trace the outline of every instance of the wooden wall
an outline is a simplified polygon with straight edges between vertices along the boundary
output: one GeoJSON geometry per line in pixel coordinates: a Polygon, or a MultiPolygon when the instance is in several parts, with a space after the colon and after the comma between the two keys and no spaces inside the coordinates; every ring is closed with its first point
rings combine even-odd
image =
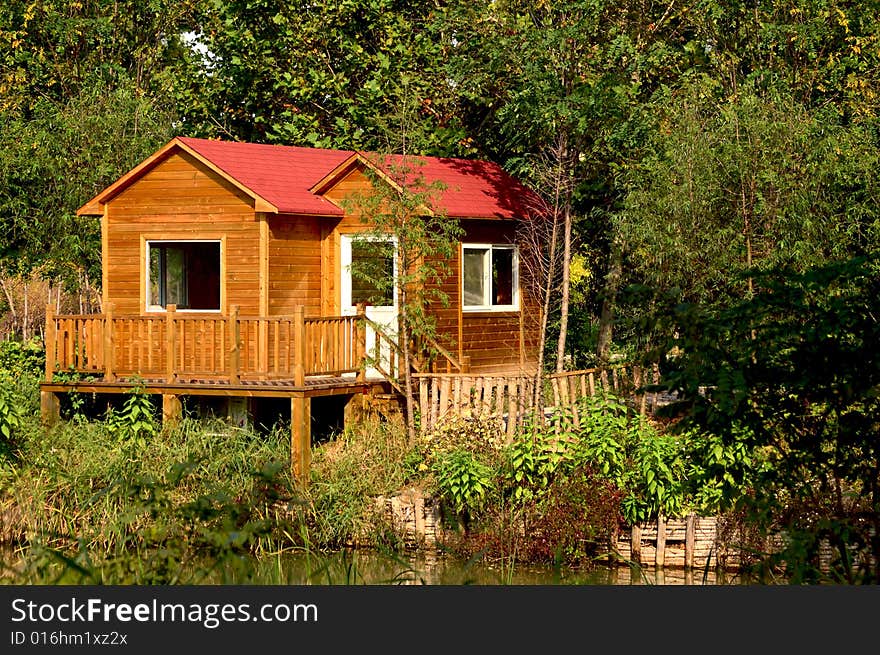
{"type": "MultiPolygon", "coordinates": [[[[520,311],[504,312],[461,312],[463,353],[471,357],[471,370],[475,372],[500,372],[520,369],[520,327],[523,310],[527,316],[536,315],[537,308],[522,290],[522,270],[520,270],[520,311]]],[[[513,221],[487,220],[464,221],[465,235],[462,239],[464,243],[488,243],[493,244],[516,243],[516,227],[513,221]]],[[[525,320],[523,327],[524,362],[526,370],[536,362],[536,347],[538,336],[535,332],[533,321],[525,320]]],[[[455,286],[460,289],[460,266],[457,260],[455,266],[456,275],[455,286]]]]}
{"type": "MultiPolygon", "coordinates": [[[[328,220],[314,217],[278,215],[269,217],[269,264],[268,307],[270,315],[292,315],[295,305],[303,305],[307,316],[317,316],[322,314],[322,244],[321,240],[322,222],[328,220]]],[[[323,312],[325,316],[334,312],[323,312]]]]}
{"type": "Polygon", "coordinates": [[[222,254],[225,278],[221,283],[221,302],[223,311],[230,305],[239,305],[242,315],[257,315],[259,308],[259,227],[253,209],[253,202],[248,196],[186,153],[172,155],[110,201],[106,207],[103,263],[105,281],[105,299],[113,303],[117,314],[141,314],[145,308],[145,267],[142,239],[223,239],[222,254]]]}
{"type": "MultiPolygon", "coordinates": [[[[222,262],[221,309],[237,304],[243,316],[291,314],[295,305],[304,304],[308,315],[337,315],[342,312],[338,280],[340,235],[365,230],[365,224],[356,216],[348,215],[343,218],[268,215],[263,252],[268,253],[268,266],[263,265],[264,287],[260,286],[261,215],[254,212],[252,199],[186,153],[172,154],[106,205],[104,244],[105,299],[113,303],[117,314],[143,314],[146,278],[143,239],[223,239],[222,262]],[[261,292],[265,301],[261,310],[261,292]]],[[[527,325],[521,334],[521,312],[461,312],[460,263],[458,253],[449,264],[453,273],[441,286],[450,303],[449,307],[434,306],[442,343],[453,353],[470,356],[472,370],[479,372],[519,370],[521,362],[520,345],[524,337],[527,364],[535,361],[536,331],[527,325]]],[[[506,243],[515,240],[515,224],[508,220],[464,220],[465,242],[506,243]]],[[[324,195],[340,205],[345,197],[368,188],[369,180],[363,172],[355,168],[324,195]]],[[[521,291],[520,302],[527,307],[527,316],[536,313],[521,291]]]]}
{"type": "MultiPolygon", "coordinates": [[[[521,341],[521,312],[461,312],[460,255],[459,251],[448,264],[452,274],[441,284],[441,289],[448,299],[448,307],[443,307],[438,302],[431,310],[436,319],[441,344],[454,354],[470,356],[471,370],[478,372],[501,372],[521,369],[520,345],[521,341]]],[[[361,231],[365,227],[359,217],[348,215],[329,224],[325,241],[326,277],[334,282],[324,283],[334,300],[334,312],[340,312],[340,297],[334,281],[339,279],[339,234],[361,231]]],[[[514,221],[489,219],[467,220],[461,221],[465,231],[464,242],[501,244],[516,242],[516,227],[514,221]]],[[[369,189],[370,179],[360,170],[355,168],[324,195],[341,206],[345,197],[369,189]]],[[[536,349],[538,338],[535,321],[526,321],[522,336],[525,348],[525,369],[532,367],[537,360],[536,349]]],[[[538,308],[520,291],[520,303],[528,315],[534,315],[538,308]]]]}

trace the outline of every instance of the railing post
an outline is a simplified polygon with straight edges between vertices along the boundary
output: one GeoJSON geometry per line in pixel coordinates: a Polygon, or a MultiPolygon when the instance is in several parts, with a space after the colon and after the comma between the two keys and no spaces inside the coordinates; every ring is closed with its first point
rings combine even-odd
{"type": "Polygon", "coordinates": [[[228,319],[228,329],[230,341],[229,372],[230,384],[237,385],[240,381],[240,332],[239,309],[239,305],[234,305],[230,307],[228,319]]]}
{"type": "Polygon", "coordinates": [[[116,378],[114,370],[115,356],[115,343],[113,333],[113,304],[109,302],[105,305],[104,330],[104,380],[110,382],[115,381],[116,378]]]}
{"type": "Polygon", "coordinates": [[[294,307],[294,331],[295,335],[294,352],[294,385],[298,387],[304,386],[305,380],[305,362],[306,352],[305,335],[304,308],[301,304],[294,307]]]}
{"type": "Polygon", "coordinates": [[[464,355],[461,359],[461,363],[460,372],[463,373],[470,373],[470,356],[464,355]]]}
{"type": "Polygon", "coordinates": [[[45,378],[48,383],[53,381],[56,362],[56,344],[57,334],[55,318],[55,307],[50,303],[46,309],[46,317],[45,342],[44,346],[46,359],[45,364],[45,378]]]}
{"type": "Polygon", "coordinates": [[[356,337],[356,353],[355,360],[359,361],[357,377],[357,382],[365,382],[366,378],[366,316],[364,303],[357,303],[357,310],[356,337]]]}
{"type": "Polygon", "coordinates": [[[169,304],[166,309],[166,382],[170,383],[174,382],[176,377],[175,372],[176,350],[177,343],[175,329],[175,324],[176,304],[169,304]]]}

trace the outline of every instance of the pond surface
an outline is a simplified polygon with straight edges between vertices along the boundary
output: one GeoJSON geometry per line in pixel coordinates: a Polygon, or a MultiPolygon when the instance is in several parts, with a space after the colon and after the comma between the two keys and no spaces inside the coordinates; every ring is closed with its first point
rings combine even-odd
{"type": "Polygon", "coordinates": [[[361,550],[352,550],[326,554],[292,553],[269,558],[261,561],[258,584],[323,585],[645,585],[735,585],[750,584],[746,578],[733,571],[662,569],[599,565],[586,569],[573,569],[520,564],[490,563],[479,560],[463,561],[442,555],[426,554],[393,555],[361,550]]]}
{"type": "MultiPolygon", "coordinates": [[[[660,569],[600,564],[582,569],[525,564],[520,562],[490,562],[477,558],[467,561],[434,552],[387,553],[365,549],[351,549],[327,553],[296,551],[262,557],[251,561],[247,569],[253,574],[246,579],[224,578],[230,584],[283,585],[590,585],[738,585],[759,584],[734,571],[669,568],[660,569]]],[[[23,564],[20,555],[7,548],[0,548],[0,584],[18,583],[15,571],[23,564]]],[[[222,577],[212,577],[203,584],[219,584],[222,577]]]]}

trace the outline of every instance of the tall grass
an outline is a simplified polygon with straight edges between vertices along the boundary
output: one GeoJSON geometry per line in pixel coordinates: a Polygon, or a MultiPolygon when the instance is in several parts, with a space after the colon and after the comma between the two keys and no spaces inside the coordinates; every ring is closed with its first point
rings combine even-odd
{"type": "MultiPolygon", "coordinates": [[[[184,419],[173,428],[161,428],[156,416],[137,415],[138,426],[149,420],[155,424],[137,433],[124,428],[127,416],[116,413],[105,419],[78,414],[48,430],[39,423],[38,404],[22,401],[23,411],[6,455],[0,461],[0,541],[16,550],[5,578],[21,582],[174,584],[179,583],[248,582],[265,577],[266,566],[258,562],[291,551],[313,555],[320,570],[329,552],[349,544],[396,546],[372,498],[395,490],[407,481],[405,432],[400,424],[374,418],[351,425],[341,434],[314,449],[310,485],[305,489],[293,480],[289,468],[290,435],[283,425],[266,433],[238,427],[220,419],[184,419]]],[[[38,387],[23,382],[9,392],[13,398],[32,394],[38,387]]]]}

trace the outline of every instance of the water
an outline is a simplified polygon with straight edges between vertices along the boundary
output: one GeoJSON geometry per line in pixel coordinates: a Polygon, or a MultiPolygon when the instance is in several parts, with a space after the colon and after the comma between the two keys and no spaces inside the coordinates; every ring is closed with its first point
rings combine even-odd
{"type": "MultiPolygon", "coordinates": [[[[434,552],[396,554],[364,549],[350,549],[327,553],[295,551],[253,559],[246,568],[250,575],[238,579],[232,571],[202,580],[203,584],[219,584],[221,579],[231,584],[284,585],[583,585],[706,585],[712,586],[753,584],[745,576],[730,572],[712,570],[667,568],[659,569],[599,564],[581,569],[528,564],[512,561],[485,561],[479,558],[466,561],[434,552]]],[[[0,584],[19,583],[15,571],[22,563],[19,555],[9,548],[0,548],[0,584]]]]}
{"type": "Polygon", "coordinates": [[[594,585],[733,585],[748,584],[747,579],[734,572],[672,569],[636,568],[621,566],[596,565],[587,569],[575,569],[515,563],[487,562],[478,559],[465,561],[437,554],[397,555],[364,550],[350,550],[327,554],[294,553],[265,558],[261,561],[257,575],[258,583],[270,584],[319,585],[594,585]]]}

